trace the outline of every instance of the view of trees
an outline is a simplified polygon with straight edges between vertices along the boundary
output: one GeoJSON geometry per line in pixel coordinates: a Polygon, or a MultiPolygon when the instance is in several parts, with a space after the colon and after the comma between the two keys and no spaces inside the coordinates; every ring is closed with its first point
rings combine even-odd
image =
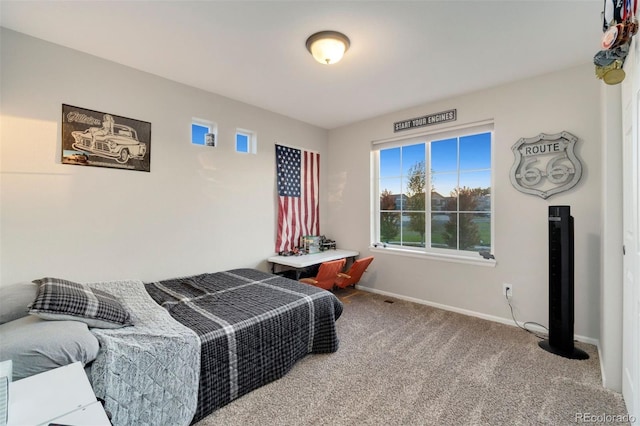
{"type": "MultiPolygon", "coordinates": [[[[380,237],[382,241],[388,242],[396,237],[399,228],[400,216],[398,213],[382,212],[380,219],[380,237]]],[[[385,189],[381,194],[380,199],[380,210],[396,210],[395,202],[395,198],[389,190],[385,189]]]]}
{"type": "MultiPolygon", "coordinates": [[[[438,230],[432,228],[432,244],[437,240],[448,248],[464,250],[474,250],[477,245],[486,244],[490,239],[490,227],[484,226],[482,230],[478,222],[478,215],[467,213],[456,213],[462,211],[472,212],[478,210],[479,201],[490,194],[490,188],[475,188],[461,187],[452,191],[446,199],[443,215],[447,215],[448,219],[439,235],[434,235],[438,230]]],[[[421,240],[416,242],[421,246],[425,246],[426,221],[425,217],[426,197],[425,187],[426,183],[425,166],[423,161],[414,165],[409,171],[409,175],[406,185],[404,203],[402,211],[410,219],[403,225],[409,229],[403,230],[403,243],[407,243],[408,230],[413,231],[421,240]]],[[[386,242],[392,242],[400,237],[400,214],[393,212],[384,212],[384,210],[397,210],[396,203],[396,196],[386,189],[380,194],[380,207],[382,211],[380,219],[380,238],[386,242]]]]}
{"type": "Polygon", "coordinates": [[[412,211],[418,211],[422,213],[409,213],[409,225],[410,229],[416,232],[420,235],[420,243],[424,247],[426,227],[425,213],[425,187],[426,183],[425,166],[424,160],[413,165],[409,171],[409,178],[407,185],[406,194],[408,198],[407,203],[407,207],[403,210],[412,211]]]}
{"type": "MultiPolygon", "coordinates": [[[[464,250],[473,249],[476,245],[480,244],[481,239],[478,224],[474,222],[474,216],[470,214],[461,213],[463,214],[451,214],[448,221],[445,225],[445,230],[443,234],[444,240],[449,247],[456,247],[459,242],[459,250],[464,250]]],[[[449,211],[473,211],[477,210],[479,197],[489,194],[490,188],[473,188],[461,187],[451,192],[451,196],[447,200],[445,209],[449,211]]]]}

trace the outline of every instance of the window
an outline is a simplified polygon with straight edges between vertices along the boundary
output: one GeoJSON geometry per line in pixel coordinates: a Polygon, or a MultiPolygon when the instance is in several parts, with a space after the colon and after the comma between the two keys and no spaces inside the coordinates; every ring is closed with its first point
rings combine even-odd
{"type": "Polygon", "coordinates": [[[191,140],[192,144],[200,145],[205,146],[216,146],[217,142],[217,127],[215,123],[206,120],[198,119],[192,119],[191,132],[191,140]]]}
{"type": "Polygon", "coordinates": [[[246,134],[238,132],[236,135],[236,151],[241,152],[248,153],[249,151],[249,144],[250,136],[246,134]]]}
{"type": "Polygon", "coordinates": [[[256,153],[256,136],[255,132],[250,131],[241,129],[237,129],[236,134],[236,152],[245,153],[256,153]]]}
{"type": "Polygon", "coordinates": [[[491,196],[492,174],[492,125],[375,144],[374,149],[377,203],[375,223],[374,240],[382,243],[389,248],[399,248],[423,252],[475,256],[482,251],[492,252],[493,217],[491,196]]]}

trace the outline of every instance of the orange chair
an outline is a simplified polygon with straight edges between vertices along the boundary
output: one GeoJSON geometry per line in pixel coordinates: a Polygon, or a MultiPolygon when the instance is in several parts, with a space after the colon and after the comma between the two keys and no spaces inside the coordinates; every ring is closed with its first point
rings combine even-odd
{"type": "Polygon", "coordinates": [[[321,264],[318,270],[317,276],[310,278],[306,278],[300,279],[300,282],[312,285],[327,290],[332,290],[336,279],[344,267],[347,259],[340,259],[338,260],[325,262],[321,264]]]}
{"type": "Polygon", "coordinates": [[[341,288],[345,288],[349,286],[355,286],[360,280],[363,274],[374,258],[373,256],[357,259],[351,266],[347,272],[339,274],[338,278],[334,282],[337,287],[341,288]]]}

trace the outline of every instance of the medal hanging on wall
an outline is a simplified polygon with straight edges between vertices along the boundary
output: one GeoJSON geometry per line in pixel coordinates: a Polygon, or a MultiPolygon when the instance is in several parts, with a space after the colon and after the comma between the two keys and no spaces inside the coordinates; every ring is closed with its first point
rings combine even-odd
{"type": "Polygon", "coordinates": [[[638,0],[605,0],[603,14],[603,35],[601,45],[602,50],[597,53],[594,57],[594,63],[596,66],[596,76],[607,84],[611,85],[618,84],[624,80],[625,74],[623,68],[633,36],[638,32],[638,22],[636,18],[637,6],[638,0]]]}

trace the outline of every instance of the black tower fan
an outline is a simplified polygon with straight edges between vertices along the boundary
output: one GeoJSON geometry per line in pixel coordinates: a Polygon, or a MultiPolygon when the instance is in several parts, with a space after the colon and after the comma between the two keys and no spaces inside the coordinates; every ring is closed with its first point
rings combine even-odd
{"type": "Polygon", "coordinates": [[[539,342],[539,346],[547,351],[567,358],[583,360],[590,358],[587,353],[574,347],[574,225],[569,206],[549,206],[548,226],[549,230],[549,339],[539,342]]]}

